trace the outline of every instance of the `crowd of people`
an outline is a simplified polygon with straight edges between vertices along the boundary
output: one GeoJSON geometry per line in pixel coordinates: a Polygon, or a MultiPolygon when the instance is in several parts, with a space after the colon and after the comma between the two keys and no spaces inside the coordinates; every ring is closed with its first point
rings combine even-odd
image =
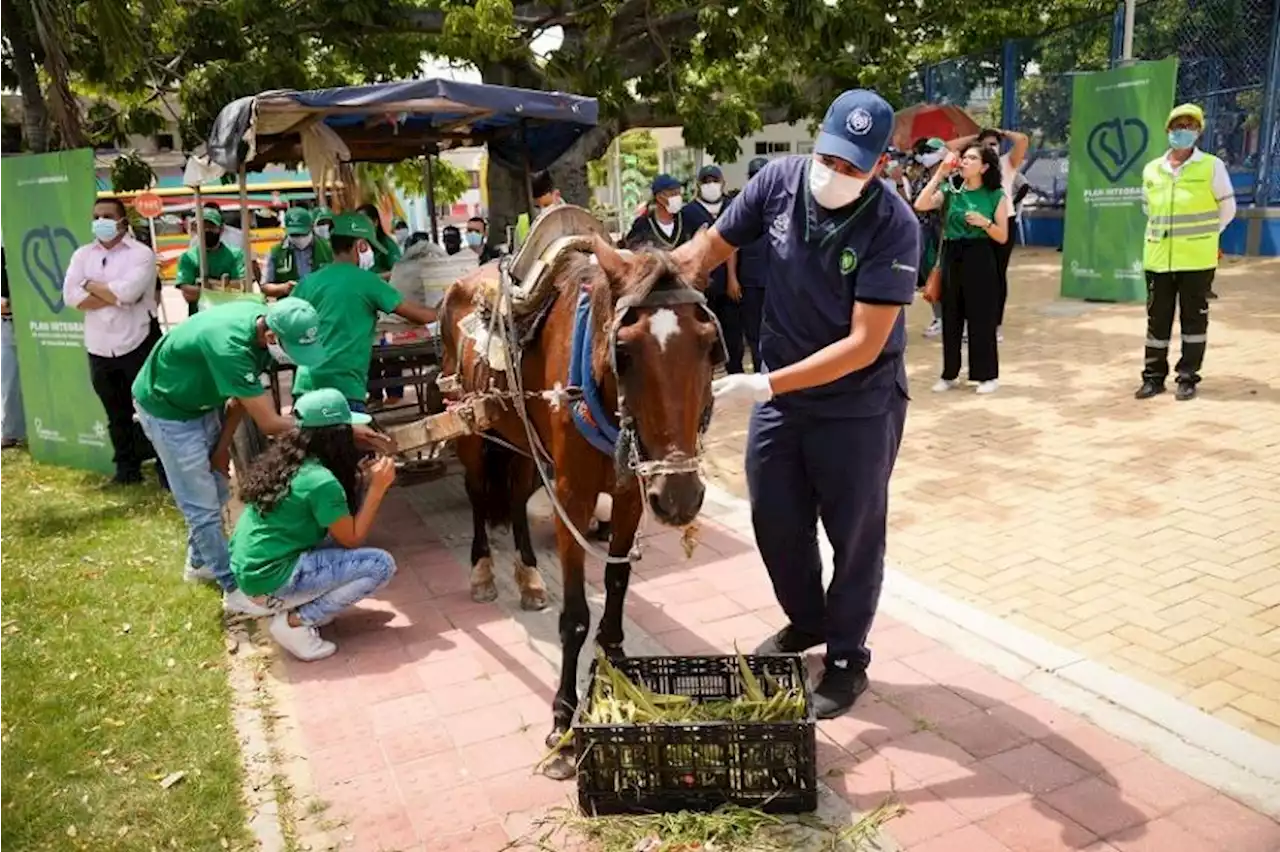
{"type": "MultiPolygon", "coordinates": [[[[923,290],[935,308],[924,334],[943,338],[939,392],[959,385],[963,343],[968,343],[968,376],[982,395],[998,389],[1001,333],[1027,137],[995,128],[957,140],[921,139],[903,154],[889,149],[894,110],[874,92],[854,89],[833,101],[811,155],[751,161],[746,187],[731,193],[718,166],[702,168],[688,204],[681,182],[666,174],[652,180],[650,203],[622,240],[626,247],[667,249],[690,280],[707,280],[707,300],[725,332],[729,374],[714,383],[715,397],[753,402],[745,464],[757,543],[788,622],[756,652],[791,653],[826,644],[826,666],[814,696],[819,717],[842,714],[867,687],[867,639],[883,574],[888,485],[902,436],[907,404],[905,307],[923,290]],[[824,590],[816,536],[819,517],[836,552],[833,579],[824,590]]],[[[144,461],[152,457],[188,526],[187,579],[217,583],[228,613],[271,618],[270,634],[300,660],[320,659],[336,650],[316,629],[342,609],[385,584],[396,568],[389,554],[362,546],[395,472],[381,437],[368,427],[371,344],[380,312],[425,325],[436,320],[436,306],[408,301],[386,281],[402,246],[416,239],[397,222],[388,234],[373,207],[336,215],[324,208],[286,212],[284,240],[266,258],[262,290],[276,301],[240,300],[198,312],[161,337],[157,319],[155,255],[129,233],[124,204],[106,197],[93,204],[93,240],[74,254],[63,285],[66,304],[83,312],[93,385],[107,412],[118,483],[138,482],[144,461]],[[232,437],[246,415],[274,442],[240,477],[245,510],[228,542],[222,527],[232,437]],[[275,363],[295,366],[293,411],[285,417],[269,402],[260,376],[275,363]]],[[[1198,107],[1182,104],[1168,117],[1169,150],[1144,169],[1148,327],[1140,399],[1163,391],[1175,302],[1182,312],[1182,359],[1176,367],[1179,400],[1194,398],[1206,341],[1208,296],[1219,257],[1218,236],[1235,215],[1234,200],[1220,160],[1195,147],[1205,122],[1198,107]]],[[[251,274],[216,207],[201,210],[204,238],[179,259],[176,285],[194,307],[204,286],[224,287],[251,274]]],[[[483,218],[443,236],[448,253],[491,251],[483,218]]],[[[536,217],[563,202],[548,175],[535,179],[536,217]]],[[[5,390],[5,441],[11,441],[11,394],[5,390]]],[[[5,275],[5,346],[11,340],[5,275]]]]}

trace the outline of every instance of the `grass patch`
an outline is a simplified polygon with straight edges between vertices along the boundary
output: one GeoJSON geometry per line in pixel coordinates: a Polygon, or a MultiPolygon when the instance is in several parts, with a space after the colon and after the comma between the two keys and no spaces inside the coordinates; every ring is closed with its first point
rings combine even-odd
{"type": "Polygon", "coordinates": [[[5,450],[0,475],[3,503],[0,586],[3,592],[3,818],[0,842],[6,850],[234,850],[251,848],[242,799],[242,767],[230,711],[231,695],[224,669],[220,605],[214,592],[182,582],[186,529],[169,496],[150,486],[108,488],[98,476],[33,464],[25,452],[5,450]],[[178,771],[186,774],[166,789],[160,782],[178,771]]]}

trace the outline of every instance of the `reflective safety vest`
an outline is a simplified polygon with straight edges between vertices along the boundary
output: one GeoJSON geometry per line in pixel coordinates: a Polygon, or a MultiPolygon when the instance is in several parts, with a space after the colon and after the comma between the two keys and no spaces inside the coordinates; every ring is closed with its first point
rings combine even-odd
{"type": "Polygon", "coordinates": [[[1186,161],[1175,175],[1166,167],[1164,155],[1148,163],[1143,172],[1143,187],[1148,216],[1145,237],[1143,259],[1145,270],[1159,272],[1184,271],[1215,269],[1218,265],[1219,231],[1218,203],[1213,190],[1214,156],[1203,154],[1197,158],[1186,161]]]}

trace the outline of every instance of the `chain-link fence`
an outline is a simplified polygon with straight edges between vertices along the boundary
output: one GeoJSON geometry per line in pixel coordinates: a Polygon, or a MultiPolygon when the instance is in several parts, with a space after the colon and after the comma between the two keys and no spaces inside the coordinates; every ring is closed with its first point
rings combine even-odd
{"type": "MultiPolygon", "coordinates": [[[[1153,60],[1176,56],[1179,60],[1176,102],[1195,102],[1205,110],[1206,125],[1200,146],[1226,161],[1241,203],[1280,205],[1280,127],[1280,61],[1278,0],[1138,0],[1132,51],[1136,60],[1153,60]]],[[[1007,41],[997,50],[947,60],[922,68],[905,86],[904,102],[952,103],[964,107],[979,124],[1023,131],[1034,140],[1027,177],[1048,203],[1061,203],[1065,193],[1067,148],[1070,124],[1073,75],[1113,68],[1122,61],[1123,9],[1118,6],[1114,14],[1055,29],[1034,38],[1007,41]]]]}

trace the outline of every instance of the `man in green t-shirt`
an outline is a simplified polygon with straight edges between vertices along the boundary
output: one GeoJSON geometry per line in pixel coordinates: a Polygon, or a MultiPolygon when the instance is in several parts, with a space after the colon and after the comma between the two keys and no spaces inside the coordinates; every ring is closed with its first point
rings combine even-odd
{"type": "Polygon", "coordinates": [[[202,211],[206,260],[206,277],[204,281],[200,280],[200,247],[192,244],[180,257],[177,265],[176,282],[188,304],[194,305],[198,302],[202,286],[210,280],[222,286],[243,281],[245,277],[245,264],[243,252],[239,248],[223,243],[223,219],[219,210],[207,208],[202,211]]]}
{"type": "Polygon", "coordinates": [[[248,412],[262,432],[272,436],[294,427],[291,419],[277,414],[259,378],[273,360],[312,365],[322,364],[326,356],[320,341],[316,309],[300,299],[286,298],[272,305],[249,301],[233,302],[200,312],[166,334],[148,356],[132,387],[138,419],[166,471],[174,498],[188,525],[188,580],[214,580],[224,591],[224,606],[230,611],[260,615],[269,614],[238,590],[230,570],[226,540],[222,526],[222,509],[227,500],[227,478],[231,439],[244,413],[248,412]],[[221,419],[226,405],[226,426],[221,419]]]}
{"type": "Polygon", "coordinates": [[[303,207],[289,208],[284,217],[286,236],[283,241],[272,247],[267,262],[262,290],[268,297],[281,298],[289,295],[297,281],[333,261],[332,251],[328,240],[316,238],[313,232],[313,220],[310,212],[303,207]]]}
{"type": "Polygon", "coordinates": [[[353,411],[365,410],[365,392],[378,313],[394,313],[412,322],[425,325],[436,320],[436,308],[404,300],[398,291],[372,271],[359,268],[359,256],[378,240],[374,224],[362,213],[346,212],[335,217],[331,240],[335,261],[296,284],[294,296],[312,303],[319,316],[320,340],[327,354],[325,362],[319,367],[301,365],[292,384],[295,394],[326,387],[336,388],[345,395],[353,411]]]}

